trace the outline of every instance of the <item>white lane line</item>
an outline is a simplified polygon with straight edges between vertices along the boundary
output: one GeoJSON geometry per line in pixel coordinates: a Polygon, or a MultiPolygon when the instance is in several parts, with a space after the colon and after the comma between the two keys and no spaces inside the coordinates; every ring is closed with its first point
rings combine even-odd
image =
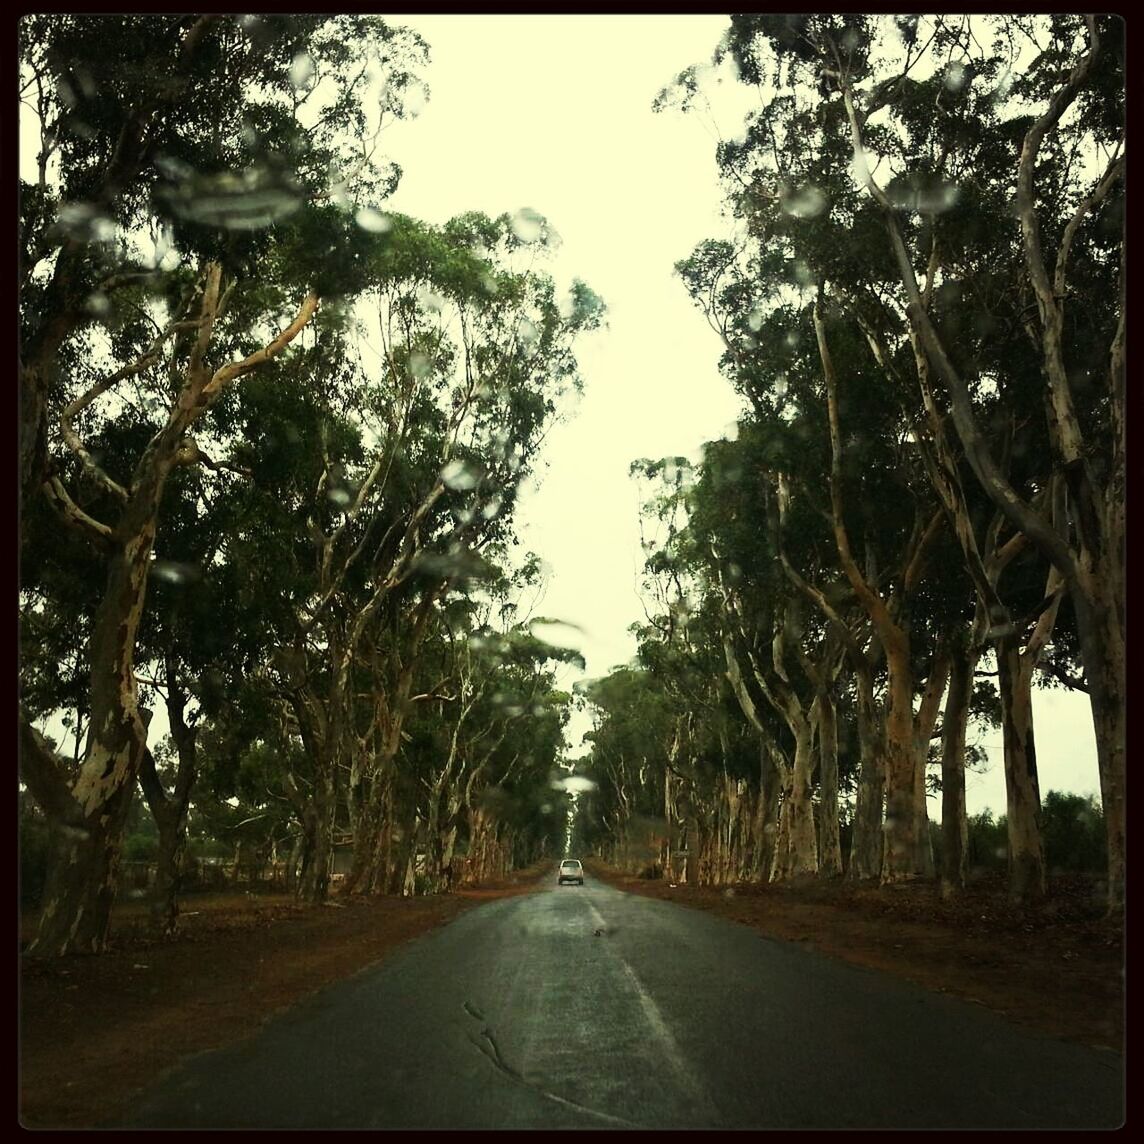
{"type": "MultiPolygon", "coordinates": [[[[611,951],[618,961],[636,993],[646,1020],[662,1046],[664,1054],[675,1073],[680,1086],[694,1101],[706,1103],[704,1092],[697,1082],[695,1076],[656,1003],[643,986],[638,976],[623,956],[615,952],[613,947],[611,951]]],[[[589,908],[599,928],[606,930],[606,922],[593,903],[589,902],[589,908]]]]}

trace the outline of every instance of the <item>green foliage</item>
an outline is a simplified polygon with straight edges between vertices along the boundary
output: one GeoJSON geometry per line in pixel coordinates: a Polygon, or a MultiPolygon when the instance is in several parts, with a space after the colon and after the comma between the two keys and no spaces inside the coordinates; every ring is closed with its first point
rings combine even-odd
{"type": "Polygon", "coordinates": [[[1007,839],[1007,819],[1004,814],[996,821],[991,810],[968,817],[967,865],[971,871],[1004,871],[1007,867],[1008,844],[1007,839]]]}
{"type": "Polygon", "coordinates": [[[1049,790],[1042,801],[1041,818],[1046,865],[1049,871],[1101,873],[1107,870],[1107,836],[1100,802],[1092,795],[1085,796],[1049,790]]]}

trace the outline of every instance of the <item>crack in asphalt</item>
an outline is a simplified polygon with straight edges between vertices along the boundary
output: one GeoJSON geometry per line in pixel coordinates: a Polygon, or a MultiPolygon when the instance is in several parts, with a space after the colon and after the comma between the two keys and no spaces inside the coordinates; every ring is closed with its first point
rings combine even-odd
{"type": "MultiPolygon", "coordinates": [[[[549,1100],[614,1124],[634,1128],[642,1127],[638,1123],[606,1113],[553,1093],[530,1081],[505,1061],[491,1028],[486,1025],[481,1028],[479,1035],[487,1045],[471,1033],[466,1036],[469,1042],[501,1072],[515,1082],[549,1100]]],[[[470,1002],[464,1001],[462,1008],[471,1016],[483,1021],[483,1016],[470,1002]]]]}

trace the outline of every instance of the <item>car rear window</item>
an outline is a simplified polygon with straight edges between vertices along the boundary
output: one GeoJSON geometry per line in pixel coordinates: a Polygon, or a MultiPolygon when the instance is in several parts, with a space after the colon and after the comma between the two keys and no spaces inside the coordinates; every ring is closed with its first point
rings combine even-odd
{"type": "Polygon", "coordinates": [[[567,869],[576,870],[580,868],[580,861],[572,860],[562,862],[562,868],[567,869]]]}

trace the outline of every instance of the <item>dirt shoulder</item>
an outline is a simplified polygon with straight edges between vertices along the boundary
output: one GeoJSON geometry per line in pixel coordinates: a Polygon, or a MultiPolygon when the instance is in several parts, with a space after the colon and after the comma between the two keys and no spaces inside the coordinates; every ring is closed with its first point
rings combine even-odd
{"type": "MultiPolygon", "coordinates": [[[[125,905],[115,916],[115,948],[108,954],[43,962],[23,959],[20,990],[21,1124],[27,1128],[83,1129],[113,1122],[136,1093],[186,1056],[252,1036],[266,1019],[316,991],[377,963],[399,945],[448,921],[480,901],[548,887],[550,870],[520,871],[509,884],[433,898],[377,897],[322,907],[304,906],[279,896],[215,895],[187,900],[178,937],[162,942],[148,937],[142,909],[125,905]]],[[[1124,1036],[1122,927],[1104,919],[1087,880],[1060,881],[1048,906],[1021,912],[1009,910],[1000,885],[981,885],[955,902],[942,902],[932,887],[881,890],[835,883],[700,889],[626,877],[595,862],[590,872],[619,888],[718,913],[775,938],[806,942],[826,953],[982,1004],[1041,1032],[1119,1051],[1124,1036]]]]}

